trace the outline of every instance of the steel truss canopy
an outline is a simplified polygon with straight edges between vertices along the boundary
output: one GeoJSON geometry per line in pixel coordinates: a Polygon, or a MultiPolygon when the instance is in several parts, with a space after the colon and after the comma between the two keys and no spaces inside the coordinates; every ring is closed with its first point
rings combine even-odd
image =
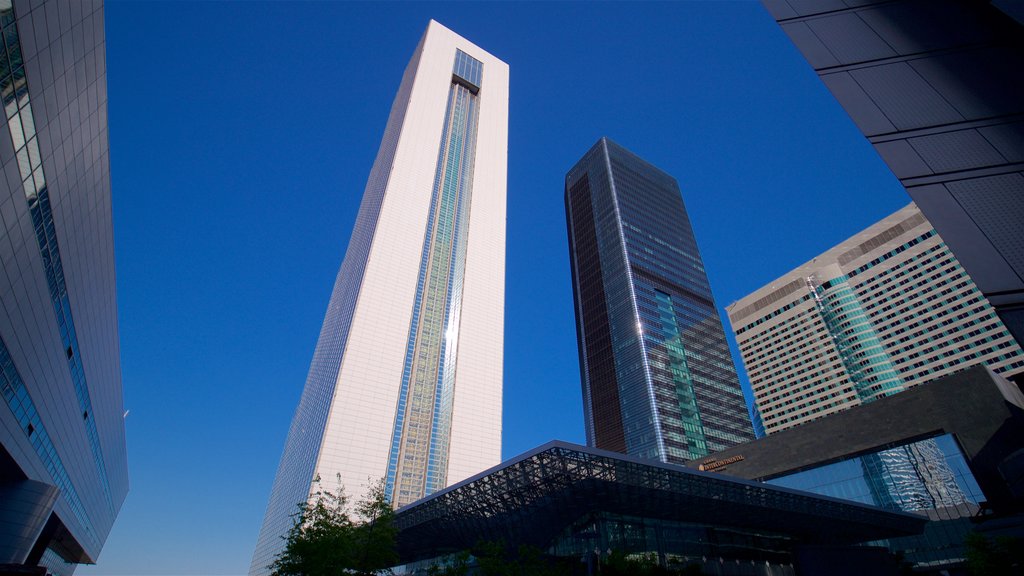
{"type": "Polygon", "coordinates": [[[470,548],[481,541],[503,541],[510,545],[531,545],[544,548],[572,523],[588,514],[605,513],[771,533],[794,539],[794,543],[849,544],[921,533],[927,518],[712,473],[708,473],[558,441],[553,441],[398,510],[396,521],[399,533],[399,552],[403,562],[411,562],[470,548]]]}

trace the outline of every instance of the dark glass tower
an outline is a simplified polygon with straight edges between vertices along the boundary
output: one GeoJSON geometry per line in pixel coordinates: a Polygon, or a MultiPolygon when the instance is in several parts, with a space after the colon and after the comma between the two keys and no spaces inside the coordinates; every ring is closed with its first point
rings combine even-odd
{"type": "Polygon", "coordinates": [[[676,179],[604,137],[567,173],[565,195],[586,427],[588,445],[666,462],[681,463],[753,439],[754,434],[720,320],[676,179]]]}

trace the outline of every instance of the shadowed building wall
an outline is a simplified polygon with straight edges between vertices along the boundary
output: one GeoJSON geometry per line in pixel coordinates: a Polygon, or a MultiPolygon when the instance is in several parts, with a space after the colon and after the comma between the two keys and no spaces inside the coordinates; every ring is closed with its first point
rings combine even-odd
{"type": "Polygon", "coordinates": [[[1024,26],[1021,22],[1024,6],[1015,1],[923,0],[763,0],[766,7],[875,148],[947,243],[1019,342],[1024,342],[1024,195],[1024,26]]]}

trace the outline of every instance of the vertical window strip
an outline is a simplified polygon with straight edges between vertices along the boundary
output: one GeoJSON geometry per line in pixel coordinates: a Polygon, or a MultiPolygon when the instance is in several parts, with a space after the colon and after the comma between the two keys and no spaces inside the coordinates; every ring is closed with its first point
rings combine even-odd
{"type": "Polygon", "coordinates": [[[0,80],[0,90],[9,131],[17,159],[24,193],[32,220],[50,296],[64,348],[69,371],[86,430],[86,435],[99,475],[109,509],[114,510],[107,473],[101,447],[71,310],[48,192],[24,69],[17,26],[12,9],[7,9],[0,18],[3,23],[4,52],[0,69],[6,73],[0,80]]]}
{"type": "MultiPolygon", "coordinates": [[[[429,268],[430,247],[433,242],[439,197],[439,190],[442,180],[438,174],[435,180],[430,206],[430,214],[425,233],[423,253],[417,281],[416,298],[413,308],[402,380],[393,433],[391,450],[385,484],[386,493],[393,504],[398,502],[399,491],[397,490],[399,461],[402,450],[406,417],[408,410],[410,381],[413,376],[417,347],[417,337],[422,309],[420,305],[423,297],[425,283],[429,268]]],[[[445,116],[444,129],[438,157],[438,172],[444,167],[445,153],[452,133],[451,126],[454,104],[454,91],[450,90],[445,116]]]]}
{"type": "MultiPolygon", "coordinates": [[[[385,487],[388,496],[396,506],[402,506],[440,489],[446,484],[459,320],[467,238],[467,222],[471,197],[473,162],[475,155],[478,107],[476,93],[454,80],[450,87],[424,245],[395,421],[385,487]]],[[[479,83],[480,63],[457,51],[452,73],[474,83],[479,83]]]]}
{"type": "Polygon", "coordinates": [[[442,345],[442,364],[438,379],[435,410],[430,441],[431,459],[435,465],[428,469],[427,495],[444,487],[447,481],[447,468],[454,390],[457,345],[468,235],[465,231],[471,202],[471,193],[476,141],[477,98],[461,85],[457,89],[465,100],[467,108],[461,163],[462,168],[458,185],[460,190],[456,204],[452,248],[453,255],[448,274],[446,328],[442,345]]]}
{"type": "Polygon", "coordinates": [[[848,277],[842,276],[828,282],[828,289],[818,284],[812,276],[807,278],[808,289],[832,340],[862,402],[869,402],[881,395],[889,395],[903,390],[905,384],[892,363],[848,282],[848,277]],[[844,328],[840,317],[848,318],[849,329],[844,328]],[[864,354],[857,354],[856,350],[863,350],[864,354]]]}

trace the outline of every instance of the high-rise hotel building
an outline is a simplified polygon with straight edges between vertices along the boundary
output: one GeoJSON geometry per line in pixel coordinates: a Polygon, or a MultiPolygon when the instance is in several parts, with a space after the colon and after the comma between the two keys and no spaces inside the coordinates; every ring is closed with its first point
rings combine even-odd
{"type": "Polygon", "coordinates": [[[913,203],[737,302],[726,307],[767,434],[771,434],[933,380],[975,364],[983,364],[1009,379],[1024,374],[1024,354],[993,308],[919,209],[913,203]]]}
{"type": "Polygon", "coordinates": [[[565,193],[587,440],[590,446],[677,464],[750,440],[754,435],[722,326],[676,179],[604,137],[566,174],[565,193]]]}
{"type": "Polygon", "coordinates": [[[375,163],[371,170],[349,245],[335,284],[304,389],[287,438],[249,572],[263,575],[280,549],[298,503],[306,501],[313,490],[335,490],[339,481],[353,501],[365,495],[368,479],[383,480],[391,501],[398,508],[501,462],[505,217],[509,66],[432,20],[406,69],[394,101],[375,163]]]}
{"type": "Polygon", "coordinates": [[[20,1],[0,0],[0,97],[3,111],[0,132],[0,429],[0,573],[18,570],[10,565],[44,566],[49,573],[70,574],[78,563],[95,563],[128,491],[128,481],[116,299],[108,143],[103,2],[59,0],[20,1]]]}

